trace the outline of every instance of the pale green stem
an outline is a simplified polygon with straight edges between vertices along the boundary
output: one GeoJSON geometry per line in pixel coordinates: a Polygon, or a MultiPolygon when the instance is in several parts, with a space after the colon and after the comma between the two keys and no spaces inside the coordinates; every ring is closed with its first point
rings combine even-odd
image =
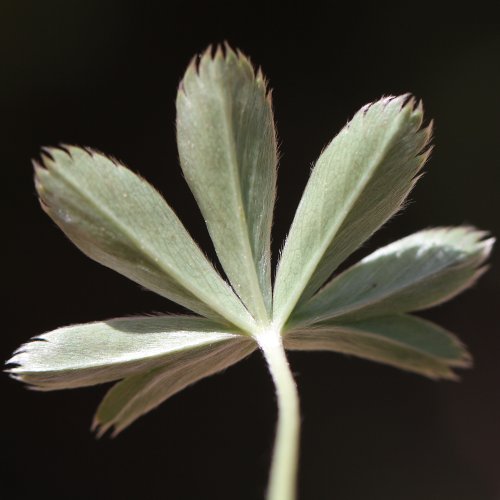
{"type": "Polygon", "coordinates": [[[279,330],[277,331],[271,329],[263,332],[257,336],[257,340],[268,364],[276,389],[279,415],[268,488],[266,500],[296,500],[296,481],[298,458],[300,422],[300,412],[297,388],[288,363],[279,330]]]}

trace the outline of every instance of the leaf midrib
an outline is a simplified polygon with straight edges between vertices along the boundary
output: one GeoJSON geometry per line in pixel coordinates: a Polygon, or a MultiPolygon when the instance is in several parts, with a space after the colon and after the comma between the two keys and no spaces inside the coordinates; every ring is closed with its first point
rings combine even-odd
{"type": "Polygon", "coordinates": [[[246,266],[246,274],[250,281],[252,301],[256,308],[257,319],[265,322],[268,318],[268,314],[257,273],[255,258],[250,243],[250,238],[248,222],[241,192],[241,181],[234,129],[231,103],[225,97],[221,90],[219,96],[222,103],[226,120],[222,120],[227,143],[227,147],[228,155],[231,166],[231,176],[234,185],[237,205],[237,217],[240,234],[242,236],[245,254],[245,260],[250,264],[246,266]]]}
{"type": "MultiPolygon", "coordinates": [[[[340,309],[333,315],[323,315],[316,318],[313,322],[336,318],[340,317],[346,314],[366,308],[377,304],[389,298],[395,293],[405,292],[414,287],[419,286],[427,282],[435,279],[441,272],[445,271],[460,270],[467,267],[468,262],[466,261],[456,265],[438,269],[422,278],[412,282],[406,281],[404,285],[400,288],[395,287],[388,289],[385,293],[378,295],[372,299],[363,301],[346,306],[340,309]]],[[[340,279],[341,276],[337,277],[340,279]]]]}
{"type": "MultiPolygon", "coordinates": [[[[218,344],[227,341],[239,340],[243,337],[237,334],[227,333],[223,333],[228,337],[216,339],[212,338],[208,340],[203,340],[198,343],[189,345],[188,348],[179,347],[168,351],[131,358],[129,353],[123,353],[124,359],[112,358],[111,362],[103,364],[87,364],[72,368],[70,367],[64,367],[54,370],[40,369],[38,370],[24,371],[20,374],[24,375],[37,374],[50,372],[56,374],[64,372],[78,372],[84,370],[90,370],[102,368],[110,368],[130,363],[132,364],[141,360],[150,361],[164,357],[190,351],[191,350],[205,347],[211,344],[218,344]]],[[[56,343],[49,340],[45,341],[54,344],[56,343]]]]}
{"type": "Polygon", "coordinates": [[[280,323],[285,323],[287,319],[291,314],[309,284],[310,280],[328,249],[333,243],[335,235],[366,188],[373,174],[382,163],[389,150],[395,135],[394,130],[400,123],[402,119],[400,114],[396,123],[389,129],[388,138],[380,153],[371,161],[371,165],[362,177],[359,184],[359,189],[353,191],[344,207],[340,212],[341,216],[337,218],[337,221],[328,232],[319,248],[313,253],[314,257],[309,260],[305,267],[307,273],[302,273],[302,276],[307,275],[307,281],[300,291],[299,286],[295,286],[296,293],[294,293],[292,299],[288,301],[289,305],[281,312],[279,319],[280,323]]]}
{"type": "MultiPolygon", "coordinates": [[[[370,338],[383,341],[398,347],[401,347],[431,358],[439,362],[446,362],[450,363],[450,366],[466,366],[466,360],[463,359],[461,352],[457,358],[441,357],[423,350],[420,348],[410,344],[406,344],[398,340],[375,333],[347,326],[341,323],[337,324],[333,323],[330,325],[322,325],[313,329],[318,330],[326,333],[337,330],[348,335],[353,334],[363,337],[370,338]],[[458,361],[461,364],[453,364],[458,361]]],[[[296,333],[303,331],[306,336],[308,334],[307,329],[300,329],[296,333]]],[[[454,344],[453,345],[459,348],[461,344],[454,344]]],[[[403,318],[407,315],[396,315],[403,318]]],[[[333,344],[336,341],[332,340],[333,344]]]]}
{"type": "MultiPolygon", "coordinates": [[[[211,308],[212,310],[233,323],[235,321],[228,316],[227,312],[216,304],[212,304],[208,296],[206,300],[199,297],[196,290],[192,290],[193,287],[185,285],[179,277],[178,273],[165,262],[160,253],[157,260],[145,239],[142,244],[136,238],[130,230],[127,225],[125,225],[115,216],[114,212],[109,210],[105,204],[101,204],[93,198],[92,193],[85,190],[80,190],[71,177],[63,174],[62,169],[53,169],[52,173],[59,176],[64,182],[69,184],[72,189],[78,193],[93,206],[96,211],[101,213],[119,228],[132,244],[141,250],[149,263],[164,273],[168,277],[172,276],[172,280],[182,289],[188,292],[194,299],[211,308]]],[[[220,278],[212,268],[216,280],[220,278]]],[[[124,168],[115,164],[115,168],[124,168]]],[[[141,178],[140,182],[144,182],[141,178]]]]}
{"type": "MultiPolygon", "coordinates": [[[[122,417],[123,417],[139,397],[145,394],[158,385],[162,383],[167,375],[170,377],[174,374],[188,367],[191,367],[203,361],[203,359],[194,359],[179,366],[173,367],[169,370],[165,369],[168,367],[157,367],[149,371],[149,375],[155,370],[159,371],[158,376],[153,379],[150,384],[145,385],[141,390],[137,391],[134,396],[127,401],[113,419],[116,424],[109,424],[107,427],[113,426],[119,429],[123,427],[121,425],[117,425],[122,417]],[[165,370],[164,374],[161,370],[165,370]]],[[[212,351],[207,354],[207,358],[225,351],[234,346],[232,345],[233,339],[228,339],[228,345],[222,345],[218,346],[212,351]]],[[[122,424],[127,423],[126,419],[122,424]]],[[[126,378],[121,380],[126,380],[126,378]]]]}

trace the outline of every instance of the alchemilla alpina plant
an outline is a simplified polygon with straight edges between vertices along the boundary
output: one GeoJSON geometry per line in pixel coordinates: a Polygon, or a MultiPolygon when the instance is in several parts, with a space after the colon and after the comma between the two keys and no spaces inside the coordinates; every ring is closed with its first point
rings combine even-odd
{"type": "Polygon", "coordinates": [[[437,379],[455,379],[454,369],[470,366],[471,358],[456,336],[409,313],[445,302],[474,283],[483,271],[494,240],[472,227],[442,227],[420,231],[381,248],[341,273],[334,274],[339,265],[400,209],[417,180],[430,151],[431,126],[422,127],[423,110],[410,96],[388,97],[363,107],[325,149],[315,164],[282,250],[272,286],[270,247],[272,215],[276,195],[277,149],[270,94],[261,71],[255,72],[246,56],[227,47],[207,52],[189,65],[177,95],[177,139],[182,170],[204,217],[218,257],[229,282],[221,278],[160,194],[149,184],[115,160],[94,151],[71,146],[43,150],[40,161],[35,163],[35,182],[43,209],[87,256],[192,311],[197,315],[163,315],[114,319],[60,328],[42,335],[21,347],[8,362],[10,375],[39,390],[74,388],[115,381],[97,410],[93,425],[99,436],[110,429],[115,434],[183,388],[237,362],[261,348],[276,387],[279,416],[267,498],[271,500],[294,500],[300,416],[297,391],[284,350],[327,350],[359,356],[437,379]]]}

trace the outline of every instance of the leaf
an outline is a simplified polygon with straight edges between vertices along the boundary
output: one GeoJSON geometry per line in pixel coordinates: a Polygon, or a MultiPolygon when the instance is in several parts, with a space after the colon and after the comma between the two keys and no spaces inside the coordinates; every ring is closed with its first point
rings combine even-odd
{"type": "Polygon", "coordinates": [[[299,300],[303,303],[314,294],[340,264],[398,210],[416,182],[418,174],[430,152],[426,149],[432,128],[420,129],[423,115],[421,106],[415,108],[414,99],[408,100],[407,95],[395,98],[387,98],[362,108],[341,132],[336,136],[317,161],[299,205],[282,253],[277,272],[274,297],[274,308],[276,320],[283,325],[299,300]]]}
{"type": "Polygon", "coordinates": [[[225,46],[225,55],[219,46],[213,58],[209,49],[201,58],[197,67],[195,61],[188,67],[177,96],[177,139],[182,169],[203,215],[220,261],[234,289],[253,315],[260,320],[268,320],[271,310],[270,235],[275,194],[277,154],[271,99],[266,87],[266,82],[260,70],[256,75],[247,57],[225,46]]]}
{"type": "Polygon", "coordinates": [[[7,363],[18,365],[8,370],[13,377],[42,390],[51,390],[72,388],[99,384],[147,372],[167,364],[189,364],[192,360],[199,359],[203,352],[209,352],[217,347],[238,344],[246,337],[232,333],[226,327],[204,318],[184,316],[155,316],[147,317],[118,318],[106,321],[63,327],[36,337],[18,349],[7,363]]]}
{"type": "Polygon", "coordinates": [[[453,380],[457,378],[451,368],[456,367],[469,367],[472,359],[464,347],[455,336],[431,322],[409,315],[394,315],[344,323],[326,322],[305,329],[292,331],[285,336],[285,348],[295,350],[329,350],[352,355],[379,362],[436,379],[441,378],[453,380]]]}
{"type": "Polygon", "coordinates": [[[98,153],[74,147],[63,149],[49,149],[43,156],[43,167],[35,164],[36,184],[43,208],[78,248],[91,258],[159,294],[203,315],[217,319],[224,318],[243,329],[250,329],[253,321],[241,303],[229,287],[216,272],[191,238],[180,221],[159,193],[148,183],[117,162],[98,153]]]}
{"type": "Polygon", "coordinates": [[[239,337],[231,340],[216,344],[205,345],[191,353],[189,359],[172,359],[162,366],[146,372],[131,376],[116,384],[110,389],[101,403],[94,418],[93,428],[99,436],[114,426],[113,437],[138,418],[153,409],[179,391],[203,378],[223,370],[241,360],[255,350],[256,344],[248,338],[239,337]]]}
{"type": "Polygon", "coordinates": [[[478,268],[488,257],[494,242],[493,238],[481,241],[487,233],[468,227],[448,227],[431,229],[418,232],[379,249],[335,278],[317,294],[306,303],[299,307],[293,316],[292,323],[306,324],[338,317],[360,318],[421,310],[441,303],[448,300],[473,284],[486,268],[478,268]]]}

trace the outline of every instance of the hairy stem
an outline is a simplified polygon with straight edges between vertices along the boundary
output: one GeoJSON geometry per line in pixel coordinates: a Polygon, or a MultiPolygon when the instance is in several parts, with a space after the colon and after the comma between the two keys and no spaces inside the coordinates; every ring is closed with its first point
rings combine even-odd
{"type": "Polygon", "coordinates": [[[257,339],[266,360],[276,388],[279,415],[278,416],[277,431],[274,448],[267,495],[267,500],[296,500],[296,477],[298,461],[298,457],[300,422],[300,412],[297,388],[288,363],[283,345],[281,336],[279,331],[270,330],[260,333],[257,339]]]}

